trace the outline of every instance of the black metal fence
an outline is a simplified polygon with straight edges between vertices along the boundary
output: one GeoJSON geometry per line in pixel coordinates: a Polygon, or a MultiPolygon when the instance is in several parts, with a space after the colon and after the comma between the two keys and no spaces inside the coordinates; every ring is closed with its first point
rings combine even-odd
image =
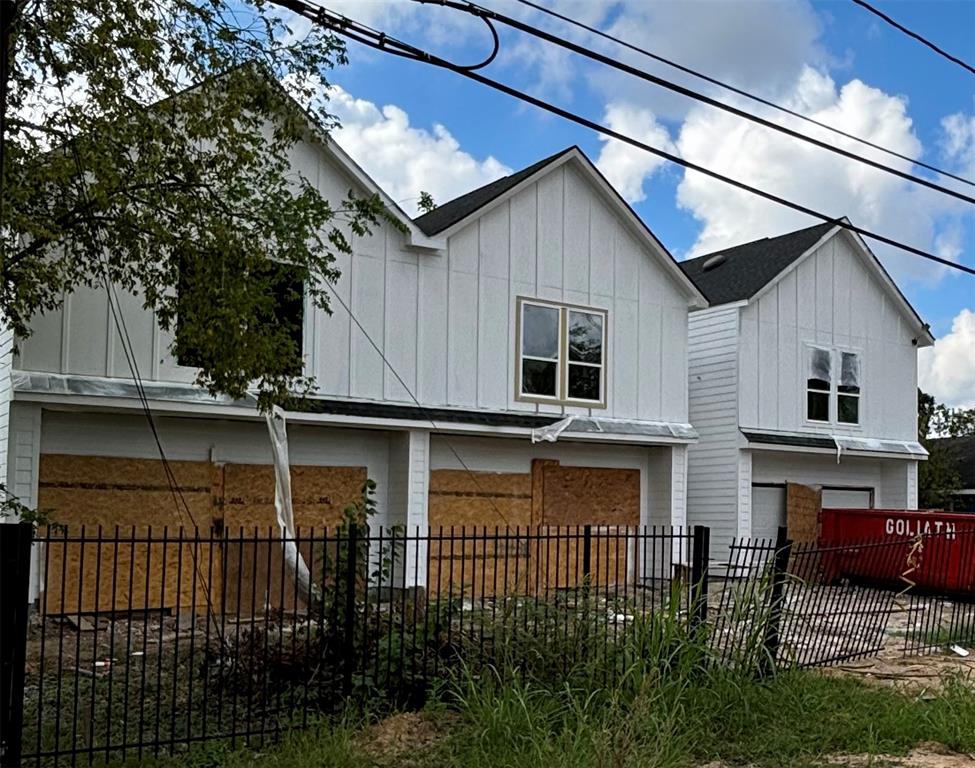
{"type": "MultiPolygon", "coordinates": [[[[648,649],[650,623],[680,628],[676,641],[707,642],[712,660],[766,674],[785,667],[832,664],[876,653],[888,643],[891,613],[910,601],[903,648],[914,653],[975,635],[972,607],[956,598],[904,591],[918,564],[918,540],[895,539],[830,546],[791,543],[782,529],[777,540],[735,541],[724,560],[709,562],[709,530],[584,526],[572,528],[447,528],[413,532],[355,527],[309,530],[284,540],[277,530],[196,531],[143,528],[38,531],[33,538],[36,574],[43,589],[28,627],[26,612],[31,540],[29,526],[0,526],[3,562],[2,718],[2,766],[138,759],[210,739],[259,744],[357,697],[392,707],[419,707],[433,684],[459,669],[493,668],[510,674],[560,676],[586,674],[593,685],[606,684],[648,649]]],[[[933,558],[939,543],[922,543],[933,558]]]]}
{"type": "Polygon", "coordinates": [[[26,641],[26,684],[22,686],[23,730],[17,741],[23,763],[94,762],[156,755],[193,742],[214,739],[260,744],[285,728],[335,710],[351,696],[400,706],[420,706],[432,683],[460,665],[504,667],[526,674],[560,674],[585,665],[607,680],[625,663],[618,654],[641,616],[665,612],[686,617],[706,563],[707,533],[648,528],[456,528],[424,531],[350,528],[300,531],[295,538],[283,539],[277,530],[197,531],[142,528],[44,531],[34,537],[44,588],[26,641]]]}

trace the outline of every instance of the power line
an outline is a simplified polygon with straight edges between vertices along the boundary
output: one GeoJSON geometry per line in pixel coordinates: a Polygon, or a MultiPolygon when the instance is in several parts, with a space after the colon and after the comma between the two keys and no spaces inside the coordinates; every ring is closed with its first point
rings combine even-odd
{"type": "MultiPolygon", "coordinates": [[[[199,532],[199,526],[183,494],[163,447],[140,373],[135,353],[124,317],[114,292],[114,285],[109,276],[107,266],[102,255],[104,251],[98,231],[92,224],[90,216],[86,215],[85,220],[92,247],[99,251],[98,261],[101,267],[101,279],[106,292],[107,302],[122,345],[122,349],[136,388],[137,396],[151,431],[180,521],[184,522],[183,509],[195,531],[199,532]]],[[[221,641],[224,640],[215,615],[209,583],[205,577],[198,560],[195,546],[190,551],[195,570],[206,599],[208,616],[213,621],[215,630],[221,641]]],[[[68,140],[85,203],[90,209],[90,199],[84,168],[74,140],[68,140]]]]}
{"type": "Polygon", "coordinates": [[[843,228],[861,235],[959,271],[975,275],[975,269],[854,224],[750,185],[630,137],[601,124],[485,76],[468,68],[458,66],[433,54],[403,42],[344,16],[320,7],[315,7],[298,0],[278,0],[279,4],[300,12],[307,18],[335,32],[369,47],[403,58],[428,64],[451,71],[575,123],[655,155],[678,165],[780,205],[843,228]]]}
{"type": "Polygon", "coordinates": [[[949,53],[934,43],[924,37],[901,24],[883,12],[873,6],[864,0],[851,0],[856,4],[862,7],[871,13],[879,17],[888,24],[896,29],[926,46],[948,60],[965,69],[975,75],[975,68],[963,60],[949,53]]]}
{"type": "MultiPolygon", "coordinates": [[[[386,365],[417,407],[434,428],[438,429],[437,423],[422,405],[401,376],[372,337],[360,322],[346,302],[341,298],[333,283],[332,288],[329,292],[340,303],[356,326],[386,365]]],[[[452,454],[470,476],[481,495],[488,500],[493,509],[506,525],[510,525],[508,518],[499,509],[490,495],[484,493],[475,473],[464,460],[447,437],[441,433],[440,437],[444,440],[452,454]]]]}
{"type": "MultiPolygon", "coordinates": [[[[550,33],[514,18],[471,3],[454,0],[412,0],[422,4],[436,4],[452,8],[472,15],[488,22],[499,22],[524,33],[645,81],[738,117],[862,164],[975,205],[975,198],[917,175],[892,167],[792,129],[684,86],[672,82],[550,33]]],[[[467,67],[463,70],[473,72],[473,68],[467,67]]]]}
{"type": "Polygon", "coordinates": [[[517,0],[517,2],[572,25],[687,74],[800,120],[889,155],[913,164],[970,186],[975,186],[974,181],[870,141],[747,91],[640,47],[585,23],[529,0],[517,0]]]}

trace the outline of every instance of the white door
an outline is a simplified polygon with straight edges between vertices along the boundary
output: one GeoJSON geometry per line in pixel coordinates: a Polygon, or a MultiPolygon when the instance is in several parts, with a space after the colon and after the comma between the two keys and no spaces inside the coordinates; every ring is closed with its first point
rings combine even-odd
{"type": "Polygon", "coordinates": [[[762,486],[752,485],[752,537],[775,539],[777,535],[779,527],[786,525],[786,488],[782,486],[762,486]]]}
{"type": "Polygon", "coordinates": [[[846,489],[822,487],[822,508],[868,509],[873,507],[872,498],[872,491],[868,489],[846,489]]]}

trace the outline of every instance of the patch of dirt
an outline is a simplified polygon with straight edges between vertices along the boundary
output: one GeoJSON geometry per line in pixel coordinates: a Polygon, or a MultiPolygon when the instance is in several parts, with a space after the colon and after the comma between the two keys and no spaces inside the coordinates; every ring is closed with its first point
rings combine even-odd
{"type": "Polygon", "coordinates": [[[458,716],[448,713],[422,713],[402,713],[389,717],[366,729],[361,738],[362,748],[370,758],[382,764],[407,766],[411,755],[424,751],[443,739],[446,734],[458,721],[458,716]]]}
{"type": "Polygon", "coordinates": [[[922,744],[905,756],[844,755],[831,757],[825,761],[824,766],[830,766],[846,768],[879,768],[884,765],[893,768],[975,768],[975,755],[952,753],[939,744],[922,744]]]}
{"type": "MultiPolygon", "coordinates": [[[[943,745],[932,743],[923,743],[906,755],[902,756],[858,754],[829,756],[816,763],[826,768],[975,768],[975,755],[950,752],[943,745]]],[[[699,768],[730,768],[730,766],[720,762],[712,762],[699,768]]]]}

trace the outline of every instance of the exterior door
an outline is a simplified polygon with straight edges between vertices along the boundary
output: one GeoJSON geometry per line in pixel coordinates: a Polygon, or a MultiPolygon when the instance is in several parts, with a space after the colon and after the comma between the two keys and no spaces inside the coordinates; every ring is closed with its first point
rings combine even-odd
{"type": "Polygon", "coordinates": [[[786,486],[774,485],[752,485],[752,537],[761,538],[776,539],[779,527],[786,525],[786,486]]]}

